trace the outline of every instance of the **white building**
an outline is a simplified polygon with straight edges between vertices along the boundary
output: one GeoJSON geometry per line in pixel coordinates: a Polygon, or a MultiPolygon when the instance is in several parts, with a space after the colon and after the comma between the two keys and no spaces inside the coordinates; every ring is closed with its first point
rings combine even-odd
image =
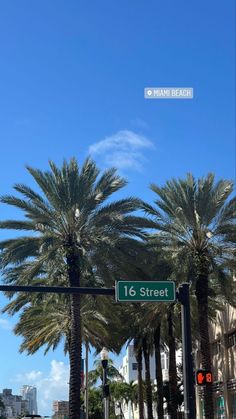
{"type": "MultiPolygon", "coordinates": [[[[122,366],[119,369],[120,374],[124,377],[124,379],[127,383],[131,383],[132,381],[137,382],[138,378],[138,366],[136,358],[134,352],[134,346],[130,344],[127,348],[126,350],[126,354],[123,358],[122,362],[122,366]]],[[[131,404],[131,403],[128,404],[124,403],[122,405],[122,410],[126,419],[133,419],[131,404]]],[[[150,357],[150,367],[151,379],[154,380],[155,378],[155,361],[153,357],[154,356],[150,357]]],[[[145,378],[145,369],[144,360],[143,358],[142,373],[143,381],[145,378]]],[[[116,413],[118,414],[122,413],[117,411],[116,413]]]]}
{"type": "Polygon", "coordinates": [[[28,406],[28,410],[29,414],[36,414],[38,413],[37,404],[37,391],[36,387],[27,385],[24,385],[21,390],[21,392],[23,399],[27,400],[29,404],[28,406]]]}

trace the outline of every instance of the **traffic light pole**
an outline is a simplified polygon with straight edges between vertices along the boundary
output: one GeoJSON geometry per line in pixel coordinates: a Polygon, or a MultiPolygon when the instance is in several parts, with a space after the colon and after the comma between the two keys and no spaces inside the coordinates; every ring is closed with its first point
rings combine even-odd
{"type": "Polygon", "coordinates": [[[184,415],[185,419],[196,419],[196,410],[195,395],[194,378],[192,352],[191,325],[190,311],[189,296],[189,283],[182,283],[177,293],[177,298],[181,305],[182,341],[183,365],[184,396],[184,415]]]}

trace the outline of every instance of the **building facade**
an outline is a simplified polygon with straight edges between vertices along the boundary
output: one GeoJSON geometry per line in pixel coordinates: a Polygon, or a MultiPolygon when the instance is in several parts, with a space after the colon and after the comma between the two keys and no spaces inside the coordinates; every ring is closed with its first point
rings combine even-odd
{"type": "MultiPolygon", "coordinates": [[[[119,369],[120,374],[124,377],[124,379],[127,383],[131,383],[133,381],[137,383],[138,375],[138,367],[134,351],[134,345],[129,345],[126,350],[126,354],[123,359],[121,367],[119,369]]],[[[168,381],[169,377],[168,371],[169,365],[169,354],[167,349],[161,352],[161,363],[162,369],[163,381],[168,381]]],[[[127,404],[123,403],[122,408],[125,418],[126,419],[139,419],[138,406],[134,406],[134,416],[132,410],[131,403],[127,404]]],[[[155,376],[155,358],[153,354],[150,358],[150,367],[151,379],[154,385],[156,383],[155,376]]],[[[177,364],[182,364],[182,353],[180,349],[176,353],[176,360],[177,364]]],[[[157,419],[157,408],[154,402],[153,409],[153,413],[154,419],[157,419]]],[[[142,372],[143,380],[145,380],[145,366],[143,358],[142,372]]],[[[145,418],[147,418],[147,411],[145,405],[145,418]]],[[[120,414],[118,407],[116,414],[120,414]]],[[[168,418],[167,412],[164,419],[168,418]]],[[[166,411],[166,405],[165,408],[166,411]]]]}
{"type": "Polygon", "coordinates": [[[53,401],[53,410],[55,414],[60,415],[67,416],[69,413],[69,403],[68,401],[56,400],[57,401],[53,401]]]}
{"type": "Polygon", "coordinates": [[[3,393],[0,393],[0,397],[5,407],[5,411],[4,413],[7,419],[15,419],[19,416],[21,416],[28,412],[28,408],[29,408],[27,400],[23,399],[23,397],[18,395],[13,395],[12,393],[12,389],[3,389],[3,393]]]}
{"type": "MultiPolygon", "coordinates": [[[[213,386],[213,391],[216,419],[236,419],[236,309],[229,305],[225,305],[225,310],[217,312],[216,321],[210,325],[210,335],[212,358],[212,368],[214,381],[213,386]]],[[[198,387],[196,393],[198,419],[204,418],[201,388],[198,387]]],[[[196,363],[198,368],[200,366],[198,361],[199,357],[198,354],[196,363]]]]}
{"type": "MultiPolygon", "coordinates": [[[[121,367],[119,368],[119,372],[127,383],[131,383],[132,381],[137,382],[138,372],[138,366],[134,351],[134,346],[130,344],[126,350],[126,354],[123,358],[121,367]]],[[[122,403],[122,409],[125,419],[133,419],[131,402],[127,405],[126,403],[122,403]]],[[[153,355],[150,359],[150,366],[151,378],[153,382],[155,378],[155,361],[153,355]]],[[[145,379],[145,374],[144,359],[143,361],[143,365],[142,369],[143,379],[145,379]]],[[[136,407],[134,405],[135,414],[135,418],[138,413],[136,407]]],[[[120,409],[117,409],[117,412],[118,416],[121,412],[118,411],[120,409]]]]}
{"type": "Polygon", "coordinates": [[[27,385],[24,385],[21,390],[21,394],[23,398],[24,399],[28,401],[28,410],[29,414],[36,414],[38,413],[37,404],[37,391],[36,387],[27,385]]]}

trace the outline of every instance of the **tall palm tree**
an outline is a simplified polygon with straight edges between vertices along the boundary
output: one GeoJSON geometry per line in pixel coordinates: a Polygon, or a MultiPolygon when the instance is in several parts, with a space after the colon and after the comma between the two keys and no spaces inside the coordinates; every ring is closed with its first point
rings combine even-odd
{"type": "Polygon", "coordinates": [[[134,351],[137,363],[138,373],[138,405],[139,415],[139,419],[144,419],[144,399],[143,388],[142,369],[142,347],[140,339],[138,335],[136,335],[134,339],[134,351]]]}
{"type": "Polygon", "coordinates": [[[89,389],[89,418],[92,419],[103,419],[104,415],[103,414],[102,393],[101,388],[97,387],[95,387],[89,389]]]}
{"type": "Polygon", "coordinates": [[[125,417],[123,412],[122,405],[124,403],[128,406],[130,402],[132,414],[132,419],[134,419],[134,408],[137,404],[138,390],[137,391],[138,385],[132,381],[130,383],[119,381],[113,381],[111,384],[111,396],[118,405],[122,418],[124,418],[125,417]]]}
{"type": "Polygon", "coordinates": [[[171,304],[168,308],[167,316],[168,332],[168,336],[169,358],[169,390],[170,398],[169,402],[170,412],[171,419],[177,419],[177,407],[178,409],[177,400],[177,376],[176,353],[176,345],[173,327],[173,307],[171,304]]]}
{"type": "Polygon", "coordinates": [[[133,381],[129,382],[131,383],[126,383],[126,385],[127,391],[126,389],[127,398],[131,405],[132,416],[133,418],[131,419],[134,419],[134,406],[137,406],[138,396],[138,385],[133,381]]]}
{"type": "MultiPolygon", "coordinates": [[[[164,316],[166,311],[166,304],[160,305],[149,303],[137,303],[126,306],[127,318],[131,319],[132,323],[132,331],[130,335],[130,339],[134,339],[134,350],[138,367],[138,379],[139,389],[138,393],[139,397],[139,418],[143,419],[144,411],[144,400],[142,378],[142,354],[145,353],[146,366],[145,373],[148,385],[145,386],[145,392],[149,394],[146,398],[150,416],[152,414],[152,389],[150,377],[150,372],[149,357],[153,350],[152,346],[154,346],[155,353],[156,369],[157,390],[158,394],[156,398],[158,401],[157,405],[158,417],[162,418],[164,414],[163,409],[163,386],[160,349],[160,330],[161,320],[164,316]],[[159,329],[159,338],[158,336],[159,329]]],[[[159,249],[150,250],[149,246],[138,250],[133,256],[133,262],[131,268],[134,272],[128,272],[128,278],[145,281],[146,280],[166,280],[172,272],[171,264],[164,256],[162,251],[159,249]]]]}
{"type": "MultiPolygon", "coordinates": [[[[162,246],[172,253],[173,258],[179,266],[183,265],[187,266],[187,280],[191,280],[195,289],[198,308],[198,322],[202,368],[208,370],[212,369],[208,327],[208,308],[209,288],[212,277],[219,282],[221,292],[225,294],[226,284],[230,283],[231,269],[235,269],[235,253],[236,231],[235,227],[236,211],[236,198],[229,199],[233,189],[233,182],[220,179],[217,183],[213,174],[209,174],[204,178],[196,179],[189,173],[186,179],[170,180],[162,187],[152,184],[151,188],[157,196],[155,208],[145,203],[144,208],[147,213],[155,217],[157,223],[159,223],[157,237],[162,246]]],[[[212,386],[208,385],[204,389],[204,405],[207,418],[213,419],[214,413],[212,386]]],[[[233,291],[233,284],[227,288],[233,291]]],[[[227,297],[232,298],[229,292],[227,297]]]]}
{"type": "MultiPolygon", "coordinates": [[[[15,284],[31,284],[42,270],[48,271],[53,260],[59,258],[65,262],[67,278],[67,286],[74,287],[87,286],[92,283],[96,274],[100,279],[100,286],[105,286],[107,281],[111,284],[114,279],[110,267],[116,260],[116,254],[123,245],[128,242],[130,247],[135,245],[135,238],[144,236],[143,228],[150,226],[148,221],[140,217],[136,217],[131,213],[140,207],[140,200],[129,198],[106,204],[103,203],[115,192],[121,189],[126,184],[125,180],[117,175],[115,169],[108,169],[101,175],[96,165],[91,159],[87,159],[80,169],[76,160],[72,159],[68,164],[66,160],[60,169],[50,161],[50,171],[43,171],[27,166],[28,171],[36,182],[40,193],[25,185],[17,184],[13,187],[20,197],[9,195],[1,198],[1,202],[15,207],[22,210],[25,216],[25,220],[7,220],[0,223],[1,228],[32,232],[31,235],[5,240],[0,243],[2,269],[19,266],[19,275],[10,281],[15,284]]],[[[82,342],[81,317],[81,294],[70,294],[70,330],[69,353],[70,369],[69,392],[69,419],[79,419],[81,378],[80,377],[82,342]]]]}
{"type": "Polygon", "coordinates": [[[147,333],[147,334],[143,336],[142,343],[145,367],[145,377],[146,391],[146,395],[147,409],[148,419],[153,419],[153,409],[152,388],[151,378],[150,365],[150,356],[152,343],[149,341],[148,336],[149,338],[149,333],[147,333]]]}
{"type": "MultiPolygon", "coordinates": [[[[62,339],[64,342],[64,350],[67,354],[70,343],[71,328],[70,324],[69,297],[60,295],[48,295],[36,303],[27,305],[20,314],[19,319],[14,329],[15,334],[22,336],[23,340],[20,347],[20,352],[26,351],[29,354],[33,354],[44,345],[46,354],[50,349],[54,350],[62,339]]],[[[99,351],[105,344],[114,351],[118,352],[121,348],[123,340],[119,341],[119,345],[114,345],[113,338],[120,333],[119,322],[115,325],[115,319],[108,319],[92,305],[92,301],[87,302],[85,297],[81,308],[82,328],[82,340],[88,342],[99,351]],[[113,330],[113,336],[108,332],[112,324],[113,330]]],[[[13,307],[13,302],[4,307],[4,311],[10,314],[13,307]]],[[[18,301],[14,301],[15,305],[18,301]]],[[[111,307],[110,301],[108,304],[111,307]]]]}
{"type": "Polygon", "coordinates": [[[124,395],[124,388],[126,383],[125,383],[121,381],[113,381],[110,385],[110,395],[112,400],[113,400],[115,406],[116,404],[119,409],[121,418],[124,419],[125,419],[125,416],[123,411],[124,395]]]}

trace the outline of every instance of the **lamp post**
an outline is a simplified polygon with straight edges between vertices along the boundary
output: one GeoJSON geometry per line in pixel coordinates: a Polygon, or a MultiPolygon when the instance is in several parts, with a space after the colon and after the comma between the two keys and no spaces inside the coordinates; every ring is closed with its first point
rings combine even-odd
{"type": "Polygon", "coordinates": [[[108,352],[106,348],[103,348],[100,355],[101,355],[101,361],[103,369],[103,383],[102,381],[103,387],[104,407],[104,419],[109,419],[109,385],[107,382],[107,377],[108,357],[108,352]]]}

